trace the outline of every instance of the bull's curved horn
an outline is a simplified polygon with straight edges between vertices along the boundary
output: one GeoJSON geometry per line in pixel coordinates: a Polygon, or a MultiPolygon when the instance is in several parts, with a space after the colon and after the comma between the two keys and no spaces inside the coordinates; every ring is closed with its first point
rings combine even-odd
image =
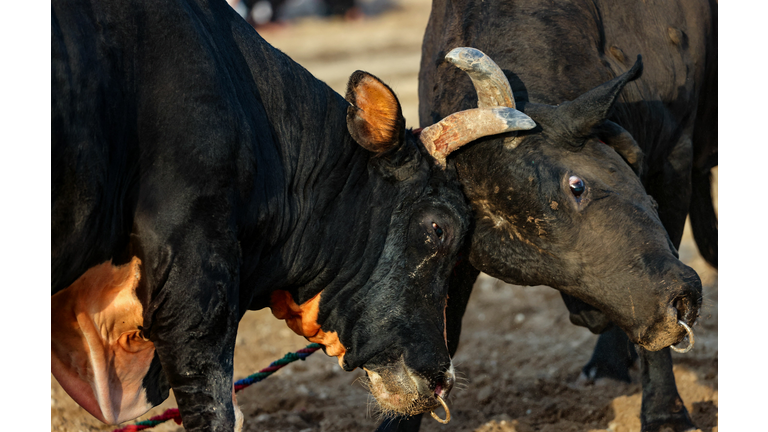
{"type": "Polygon", "coordinates": [[[454,65],[468,74],[472,81],[478,97],[478,108],[501,106],[512,108],[516,108],[515,102],[509,82],[499,66],[484,53],[474,48],[466,47],[459,47],[450,51],[445,58],[454,65]]]}
{"type": "Polygon", "coordinates": [[[482,137],[518,130],[527,130],[536,127],[535,122],[523,113],[515,109],[507,107],[495,107],[491,108],[479,108],[462,111],[449,115],[439,122],[422,130],[420,136],[422,142],[433,157],[444,167],[446,166],[446,158],[448,154],[465,144],[482,137]]]}
{"type": "Polygon", "coordinates": [[[478,96],[478,108],[463,111],[450,115],[439,122],[422,130],[420,138],[425,147],[440,164],[445,168],[447,155],[462,146],[481,137],[520,130],[529,130],[537,125],[530,117],[515,109],[515,103],[508,80],[499,67],[485,54],[475,48],[461,47],[454,49],[446,55],[446,59],[469,74],[478,96]]]}

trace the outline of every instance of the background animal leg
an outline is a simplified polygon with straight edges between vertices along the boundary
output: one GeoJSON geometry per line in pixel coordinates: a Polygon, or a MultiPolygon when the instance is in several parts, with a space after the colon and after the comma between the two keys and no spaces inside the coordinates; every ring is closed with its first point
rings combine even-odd
{"type": "MultiPolygon", "coordinates": [[[[666,348],[655,352],[650,352],[638,347],[641,363],[641,381],[643,390],[641,414],[642,431],[657,431],[664,427],[670,427],[675,431],[682,431],[696,428],[693,423],[678,393],[673,372],[673,365],[670,349],[666,348]]],[[[676,251],[680,245],[692,195],[692,186],[691,181],[693,152],[689,129],[685,129],[682,136],[667,156],[659,172],[652,176],[646,185],[646,190],[658,203],[659,216],[676,251]]]]}
{"type": "Polygon", "coordinates": [[[419,432],[423,414],[419,414],[409,417],[397,417],[384,419],[375,432],[419,432]]]}
{"type": "Polygon", "coordinates": [[[585,303],[578,299],[561,292],[561,296],[570,314],[570,321],[576,325],[586,327],[592,332],[600,335],[590,360],[582,369],[584,377],[591,382],[600,378],[608,378],[626,382],[630,382],[629,369],[634,363],[638,357],[633,346],[624,332],[608,320],[602,312],[590,305],[585,303]]]}
{"type": "Polygon", "coordinates": [[[611,326],[608,330],[600,335],[590,360],[582,369],[583,374],[590,382],[602,378],[608,378],[626,382],[631,382],[629,370],[638,358],[634,345],[630,341],[624,332],[616,326],[611,326]]]}
{"type": "Polygon", "coordinates": [[[642,381],[642,389],[641,428],[643,432],[652,432],[659,431],[665,427],[670,428],[676,432],[696,429],[678,393],[673,372],[671,353],[669,347],[653,352],[638,348],[641,361],[642,381]]]}
{"type": "MultiPolygon", "coordinates": [[[[586,378],[592,380],[603,377],[616,379],[621,381],[630,382],[629,369],[637,358],[639,350],[642,361],[641,382],[643,390],[641,414],[642,431],[647,432],[657,431],[664,426],[672,427],[676,431],[684,431],[695,427],[677,391],[672,366],[672,362],[669,347],[654,353],[638,347],[636,351],[624,332],[614,325],[609,325],[608,330],[601,333],[589,363],[582,369],[586,378]]],[[[571,321],[575,324],[587,327],[595,333],[604,330],[602,314],[594,308],[570,296],[560,293],[571,314],[571,321]]]]}

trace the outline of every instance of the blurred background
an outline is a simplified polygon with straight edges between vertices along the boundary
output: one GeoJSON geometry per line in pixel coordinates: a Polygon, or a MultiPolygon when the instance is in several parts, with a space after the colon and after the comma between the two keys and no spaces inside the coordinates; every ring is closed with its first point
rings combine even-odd
{"type": "MultiPolygon", "coordinates": [[[[454,364],[461,379],[448,400],[453,420],[445,426],[425,416],[421,431],[524,432],[528,431],[589,432],[595,431],[632,432],[640,430],[641,389],[638,370],[633,370],[633,383],[601,382],[590,384],[578,380],[582,366],[588,362],[598,336],[572,324],[558,292],[548,287],[517,287],[480,275],[464,319],[461,343],[454,364]]],[[[429,16],[430,0],[304,0],[274,1],[230,0],[232,5],[268,41],[343,95],[350,75],[356,70],[371,72],[385,82],[397,93],[408,127],[418,127],[417,79],[423,33],[429,16]]],[[[335,360],[319,351],[304,361],[290,364],[266,380],[239,392],[237,397],[245,418],[244,431],[373,431],[381,419],[362,382],[363,371],[343,372],[335,360]]],[[[707,265],[698,253],[688,227],[680,251],[680,258],[700,274],[704,287],[704,302],[696,333],[696,348],[684,355],[673,353],[678,389],[695,423],[704,431],[717,431],[718,381],[718,272],[707,265]]],[[[272,361],[309,344],[272,316],[269,309],[247,313],[240,325],[235,356],[235,380],[268,366],[272,361]]],[[[110,431],[116,428],[101,424],[70,399],[51,376],[51,431],[110,431]]],[[[138,420],[143,420],[176,406],[173,397],[138,420]]],[[[158,431],[183,431],[171,421],[152,429],[158,431]]],[[[714,169],[715,203],[718,169],[714,169]]]]}

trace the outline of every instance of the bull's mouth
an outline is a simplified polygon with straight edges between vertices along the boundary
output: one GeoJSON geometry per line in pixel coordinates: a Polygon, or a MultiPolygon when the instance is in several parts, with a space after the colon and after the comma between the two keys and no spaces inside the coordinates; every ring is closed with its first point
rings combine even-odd
{"type": "MultiPolygon", "coordinates": [[[[411,416],[433,410],[441,405],[437,397],[446,397],[449,389],[440,384],[431,389],[426,380],[407,368],[402,361],[398,361],[394,366],[372,370],[364,368],[368,376],[367,386],[377,402],[380,413],[383,417],[402,416],[411,416]]],[[[452,377],[452,367],[447,374],[452,377]]]]}
{"type": "Polygon", "coordinates": [[[680,322],[685,323],[689,328],[693,326],[697,316],[696,312],[689,309],[684,313],[680,313],[680,309],[673,307],[669,307],[666,316],[661,320],[649,327],[635,343],[649,351],[656,351],[681,343],[688,336],[689,332],[680,322]]]}

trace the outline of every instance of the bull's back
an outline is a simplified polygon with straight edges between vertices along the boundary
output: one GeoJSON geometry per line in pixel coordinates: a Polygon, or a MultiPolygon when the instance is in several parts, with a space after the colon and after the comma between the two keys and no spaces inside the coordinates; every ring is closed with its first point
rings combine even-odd
{"type": "MultiPolygon", "coordinates": [[[[420,77],[420,122],[425,126],[452,112],[473,107],[474,97],[470,81],[443,60],[445,54],[457,46],[472,46],[488,54],[505,71],[517,99],[555,105],[573,98],[630,69],[639,53],[643,56],[644,71],[641,79],[629,84],[620,99],[627,123],[636,122],[636,111],[641,110],[643,121],[659,124],[672,121],[677,129],[691,126],[704,80],[706,61],[711,45],[711,11],[706,1],[670,1],[624,2],[619,0],[550,2],[546,1],[485,2],[461,1],[451,3],[435,0],[424,39],[420,77]]],[[[655,133],[676,134],[679,129],[655,133]]],[[[642,125],[634,129],[642,135],[642,125]]]]}
{"type": "MultiPolygon", "coordinates": [[[[612,0],[602,2],[606,39],[605,56],[613,70],[619,71],[627,67],[639,53],[643,56],[644,70],[642,78],[627,86],[617,107],[616,120],[627,127],[644,150],[651,164],[655,166],[654,158],[664,158],[678,142],[690,140],[696,127],[710,128],[716,123],[696,125],[696,118],[702,107],[716,107],[716,99],[712,100],[712,93],[708,91],[714,66],[716,75],[716,52],[713,10],[709,1],[700,0],[633,2],[626,4],[612,0]]],[[[693,140],[693,146],[700,144],[693,140]]]]}
{"type": "Polygon", "coordinates": [[[59,0],[52,2],[52,294],[65,288],[90,268],[112,258],[119,263],[129,258],[127,249],[136,216],[152,219],[165,215],[184,215],[197,199],[235,196],[253,176],[243,172],[251,168],[242,161],[265,160],[264,165],[275,166],[276,152],[267,116],[247,64],[237,44],[263,43],[250,28],[245,42],[235,39],[245,24],[227,5],[193,0],[162,2],[136,0],[94,1],[86,0],[59,0]]]}

